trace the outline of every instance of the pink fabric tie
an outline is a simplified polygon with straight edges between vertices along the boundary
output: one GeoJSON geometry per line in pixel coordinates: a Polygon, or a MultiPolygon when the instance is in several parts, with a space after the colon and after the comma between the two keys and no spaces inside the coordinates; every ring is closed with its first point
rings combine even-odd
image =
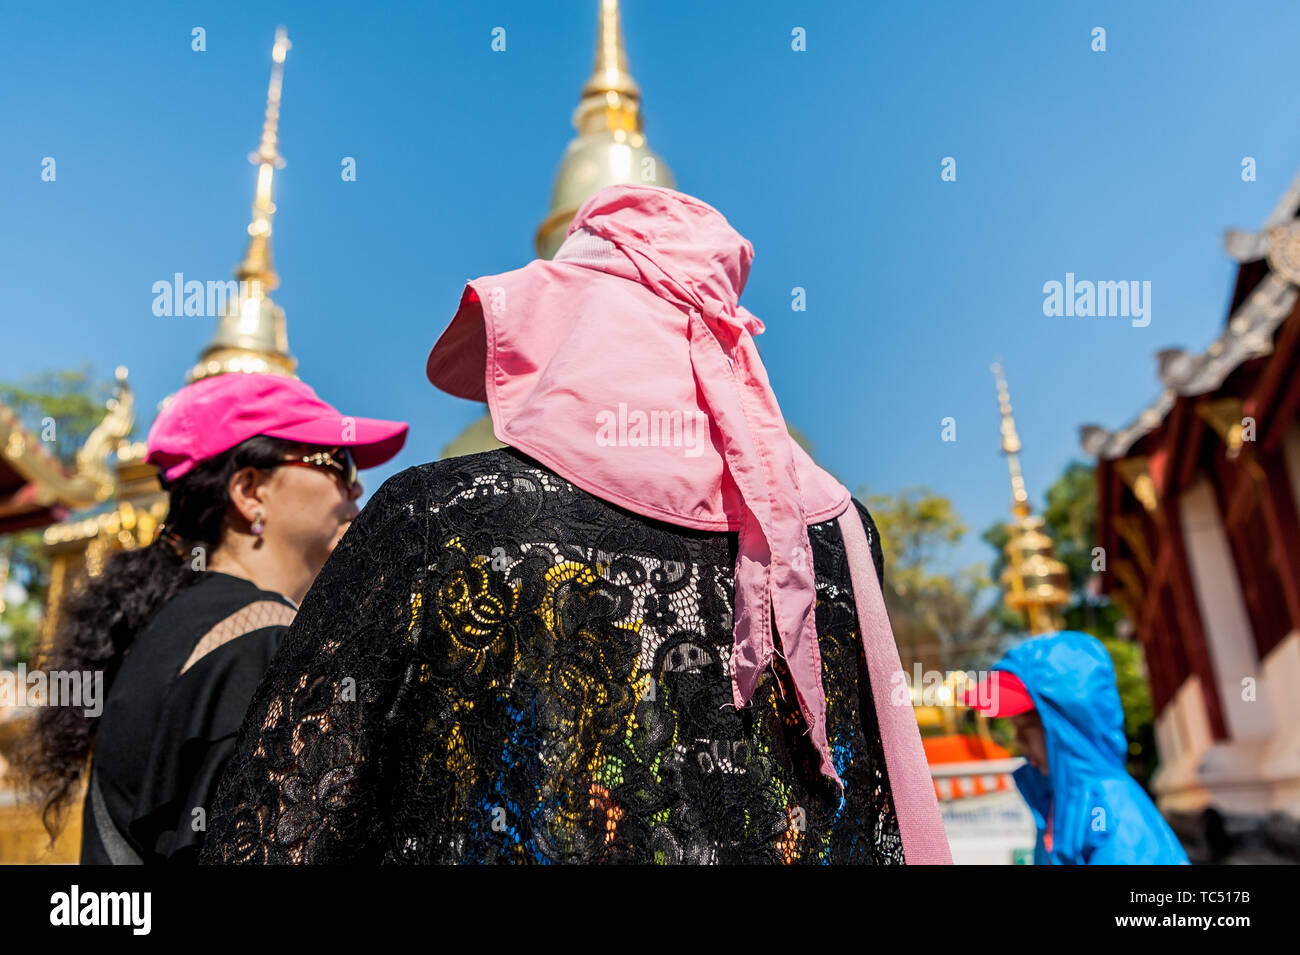
{"type": "Polygon", "coordinates": [[[734,706],[741,708],[750,701],[763,669],[770,665],[775,651],[786,661],[808,731],[820,758],[820,772],[833,778],[843,794],[845,786],[831,759],[825,723],[826,704],[815,620],[816,588],[805,515],[791,449],[792,442],[752,336],[765,330],[761,321],[741,306],[695,293],[684,278],[672,275],[656,261],[651,251],[607,236],[641,267],[642,276],[658,274],[657,292],[677,299],[691,310],[688,333],[696,382],[719,433],[727,466],[746,508],[739,534],[735,581],[734,647],[730,663],[734,706]],[[771,626],[774,618],[782,650],[776,651],[771,626]]]}
{"type": "Polygon", "coordinates": [[[910,697],[896,701],[892,689],[903,672],[863,524],[853,505],[838,520],[849,566],[859,625],[895,813],[906,864],[952,864],[951,854],[910,697]]]}

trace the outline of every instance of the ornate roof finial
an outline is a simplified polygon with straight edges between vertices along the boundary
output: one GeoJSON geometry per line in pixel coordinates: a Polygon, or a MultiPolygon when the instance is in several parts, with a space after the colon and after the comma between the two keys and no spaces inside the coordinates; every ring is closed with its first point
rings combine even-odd
{"type": "Polygon", "coordinates": [[[288,352],[287,333],[283,310],[268,296],[280,283],[273,266],[271,250],[272,218],[276,210],[272,190],[274,171],[286,165],[278,149],[278,127],[284,62],[291,45],[284,27],[278,27],[272,53],[273,63],[261,140],[257,150],[249,154],[249,161],[258,166],[257,185],[248,232],[250,237],[244,257],[234,273],[239,282],[238,297],[220,321],[216,334],[188,376],[191,381],[231,371],[267,372],[293,376],[297,362],[288,352]]]}

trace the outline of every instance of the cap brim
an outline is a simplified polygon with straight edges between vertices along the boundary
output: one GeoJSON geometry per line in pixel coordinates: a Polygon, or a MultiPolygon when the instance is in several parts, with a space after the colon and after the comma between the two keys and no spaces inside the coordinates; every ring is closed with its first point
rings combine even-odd
{"type": "Polygon", "coordinates": [[[265,432],[267,436],[309,444],[330,447],[342,446],[350,448],[359,469],[371,468],[384,463],[398,454],[404,445],[409,428],[408,423],[376,419],[356,417],[343,419],[350,440],[342,440],[339,419],[322,419],[304,422],[300,424],[265,432]]]}
{"type": "Polygon", "coordinates": [[[995,718],[1016,716],[1030,711],[1035,708],[1032,697],[1018,678],[1006,671],[995,670],[990,678],[980,681],[978,687],[967,691],[965,702],[969,706],[977,710],[986,716],[995,718]]]}

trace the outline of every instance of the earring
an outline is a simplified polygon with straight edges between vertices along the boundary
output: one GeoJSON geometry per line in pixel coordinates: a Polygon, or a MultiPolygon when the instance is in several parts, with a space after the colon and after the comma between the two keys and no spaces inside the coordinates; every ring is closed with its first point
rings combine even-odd
{"type": "Polygon", "coordinates": [[[264,518],[263,514],[259,512],[255,517],[250,529],[253,534],[260,536],[264,530],[264,518]]]}

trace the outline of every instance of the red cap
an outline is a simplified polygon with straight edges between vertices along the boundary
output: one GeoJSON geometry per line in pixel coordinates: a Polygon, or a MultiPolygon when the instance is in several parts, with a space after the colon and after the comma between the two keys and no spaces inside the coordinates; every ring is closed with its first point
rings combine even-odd
{"type": "Polygon", "coordinates": [[[1032,698],[1023,683],[1011,672],[1000,670],[993,670],[988,678],[980,682],[977,688],[969,689],[966,694],[966,704],[978,710],[989,717],[1012,717],[1035,709],[1032,698]]]}
{"type": "Polygon", "coordinates": [[[396,455],[405,443],[408,423],[347,416],[319,398],[302,380],[274,374],[231,372],[199,380],[179,390],[156,417],[148,437],[148,461],[163,469],[165,479],[172,482],[201,462],[217,455],[254,436],[261,435],[313,445],[350,448],[358,468],[376,467],[396,455]]]}

